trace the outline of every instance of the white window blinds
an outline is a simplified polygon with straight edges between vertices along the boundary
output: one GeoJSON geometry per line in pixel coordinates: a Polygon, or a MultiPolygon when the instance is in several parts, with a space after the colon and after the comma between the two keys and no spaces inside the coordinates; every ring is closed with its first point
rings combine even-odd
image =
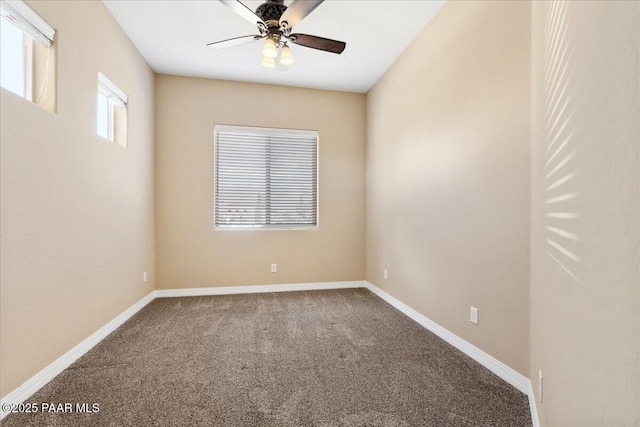
{"type": "Polygon", "coordinates": [[[215,130],[215,189],[214,212],[216,228],[227,229],[261,229],[316,228],[318,223],[318,135],[316,131],[274,129],[216,125],[215,130]]]}
{"type": "Polygon", "coordinates": [[[52,47],[55,36],[55,30],[25,3],[19,0],[1,0],[0,5],[0,11],[1,15],[11,22],[39,43],[47,47],[52,47]]]}
{"type": "Polygon", "coordinates": [[[98,74],[98,92],[104,96],[112,101],[115,105],[122,106],[126,105],[128,101],[128,97],[126,93],[125,93],[107,77],[103,73],[99,71],[98,74]]]}

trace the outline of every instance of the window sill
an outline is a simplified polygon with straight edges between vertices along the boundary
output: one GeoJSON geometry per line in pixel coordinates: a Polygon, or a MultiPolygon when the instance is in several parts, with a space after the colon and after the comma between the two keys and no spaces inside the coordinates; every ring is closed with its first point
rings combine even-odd
{"type": "Polygon", "coordinates": [[[319,226],[313,227],[281,227],[275,228],[277,227],[269,228],[248,228],[218,227],[214,227],[214,231],[230,232],[237,231],[243,232],[252,231],[256,231],[260,232],[265,231],[315,231],[319,230],[319,226]]]}

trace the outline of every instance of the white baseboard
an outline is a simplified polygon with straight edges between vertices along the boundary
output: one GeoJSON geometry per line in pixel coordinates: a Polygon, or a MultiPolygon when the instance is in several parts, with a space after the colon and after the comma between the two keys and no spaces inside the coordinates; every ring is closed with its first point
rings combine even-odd
{"type": "MultiPolygon", "coordinates": [[[[416,311],[367,281],[346,281],[344,282],[330,282],[272,285],[239,286],[177,289],[157,290],[153,291],[63,355],[1,400],[1,405],[22,403],[97,344],[136,313],[156,298],[171,297],[218,295],[299,291],[335,289],[366,288],[430,331],[472,358],[520,391],[528,395],[531,412],[533,427],[539,427],[535,398],[530,380],[476,347],[416,311]]],[[[9,412],[1,410],[0,419],[4,418],[9,412]]]]}
{"type": "Polygon", "coordinates": [[[0,420],[10,413],[4,410],[6,404],[10,405],[22,403],[87,352],[107,336],[144,307],[156,298],[155,290],[153,291],[133,305],[67,352],[6,396],[1,401],[1,405],[0,420]]]}
{"type": "Polygon", "coordinates": [[[418,312],[367,281],[365,286],[374,293],[406,315],[456,348],[475,360],[482,365],[523,393],[528,394],[530,383],[529,379],[509,367],[483,351],[418,312]]]}
{"type": "Polygon", "coordinates": [[[529,381],[528,397],[531,415],[532,421],[532,427],[540,427],[540,426],[537,409],[535,394],[534,394],[531,381],[529,381]]]}
{"type": "MultiPolygon", "coordinates": [[[[64,354],[52,363],[2,399],[0,403],[2,406],[22,403],[63,371],[136,313],[156,298],[163,297],[197,296],[214,295],[282,292],[333,289],[360,288],[365,287],[365,281],[345,281],[343,282],[330,282],[291,284],[243,286],[158,290],[153,291],[105,325],[93,334],[64,354]]],[[[4,418],[10,412],[1,410],[0,419],[4,418]]]]}
{"type": "Polygon", "coordinates": [[[528,396],[533,427],[539,427],[539,422],[536,405],[535,398],[530,380],[524,376],[488,354],[428,318],[369,282],[365,282],[365,287],[378,296],[418,323],[473,359],[505,381],[520,391],[528,396]]]}
{"type": "Polygon", "coordinates": [[[329,282],[289,284],[262,285],[215,287],[175,289],[156,290],[158,298],[169,297],[201,296],[218,295],[262,293],[300,291],[335,289],[358,288],[366,287],[366,281],[345,281],[343,282],[329,282]]]}

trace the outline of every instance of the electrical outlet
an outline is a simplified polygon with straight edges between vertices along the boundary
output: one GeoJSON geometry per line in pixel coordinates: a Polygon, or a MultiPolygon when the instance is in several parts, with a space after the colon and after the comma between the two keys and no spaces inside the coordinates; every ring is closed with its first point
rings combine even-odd
{"type": "Polygon", "coordinates": [[[276,273],[277,271],[277,264],[271,264],[271,273],[276,273]]]}
{"type": "Polygon", "coordinates": [[[541,405],[543,402],[543,377],[541,369],[539,371],[538,386],[538,390],[539,398],[541,405]]]}
{"type": "Polygon", "coordinates": [[[478,323],[478,309],[472,306],[470,308],[470,321],[475,324],[477,325],[478,323]]]}
{"type": "Polygon", "coordinates": [[[385,280],[388,279],[388,270],[386,269],[383,270],[383,275],[385,280]]]}
{"type": "Polygon", "coordinates": [[[143,283],[147,283],[148,278],[146,270],[144,273],[143,271],[143,283]]]}

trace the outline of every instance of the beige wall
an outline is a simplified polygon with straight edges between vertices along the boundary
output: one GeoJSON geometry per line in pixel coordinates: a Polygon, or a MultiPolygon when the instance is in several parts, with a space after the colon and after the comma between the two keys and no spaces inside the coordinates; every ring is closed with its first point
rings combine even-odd
{"type": "Polygon", "coordinates": [[[640,265],[640,196],[640,2],[586,2],[570,1],[546,3],[534,1],[532,27],[532,87],[533,109],[532,134],[531,371],[542,426],[640,426],[640,265]],[[543,403],[537,393],[538,369],[544,373],[543,403]]]}
{"type": "Polygon", "coordinates": [[[156,133],[157,137],[156,166],[156,228],[157,288],[179,288],[357,280],[364,280],[365,95],[159,75],[156,79],[156,133]],[[215,124],[226,124],[318,130],[320,135],[319,174],[319,231],[215,231],[213,225],[213,132],[215,124]],[[270,263],[278,263],[278,273],[270,273],[270,263]]]}
{"type": "Polygon", "coordinates": [[[53,114],[1,88],[1,223],[0,354],[1,386],[0,395],[4,396],[154,289],[154,199],[153,144],[154,74],[100,1],[41,2],[28,1],[29,5],[57,30],[57,114],[53,114]],[[129,145],[126,149],[96,136],[96,112],[97,70],[102,70],[129,95],[129,145]],[[142,275],[145,270],[151,275],[148,283],[142,284],[142,275]]]}
{"type": "Polygon", "coordinates": [[[367,198],[367,280],[524,375],[528,374],[529,187],[530,79],[530,2],[448,2],[396,61],[368,95],[367,198]],[[479,326],[469,322],[470,305],[479,308],[479,326]],[[389,280],[383,280],[383,269],[389,269],[389,280]]]}

